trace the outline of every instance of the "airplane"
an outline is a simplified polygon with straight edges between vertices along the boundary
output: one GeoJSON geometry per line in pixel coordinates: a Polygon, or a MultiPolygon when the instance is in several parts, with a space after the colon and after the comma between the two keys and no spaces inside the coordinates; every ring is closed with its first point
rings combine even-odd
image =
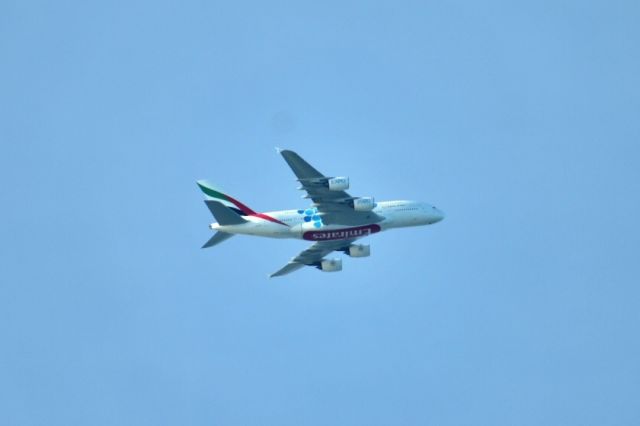
{"type": "Polygon", "coordinates": [[[300,185],[298,189],[307,192],[303,198],[309,199],[314,203],[308,208],[265,212],[257,212],[205,180],[197,180],[197,185],[206,196],[205,203],[217,222],[210,224],[210,229],[217,231],[201,248],[213,247],[238,234],[277,238],[296,238],[314,242],[311,246],[294,257],[283,267],[268,277],[277,277],[285,275],[307,266],[314,267],[325,272],[342,271],[342,259],[324,257],[335,251],[342,252],[351,257],[366,257],[370,255],[370,245],[354,244],[356,240],[390,229],[434,224],[444,219],[444,213],[433,205],[416,201],[400,200],[375,202],[374,197],[354,197],[345,192],[349,187],[349,178],[343,176],[331,177],[323,175],[292,150],[277,149],[294,173],[300,185]]]}

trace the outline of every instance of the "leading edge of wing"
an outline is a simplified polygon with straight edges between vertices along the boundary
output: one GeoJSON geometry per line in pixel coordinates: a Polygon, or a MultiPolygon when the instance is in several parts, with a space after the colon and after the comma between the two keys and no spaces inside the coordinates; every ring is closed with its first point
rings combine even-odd
{"type": "Polygon", "coordinates": [[[298,179],[321,178],[325,177],[324,175],[308,163],[301,157],[295,152],[290,150],[283,149],[278,151],[283,157],[294,173],[298,179]]]}

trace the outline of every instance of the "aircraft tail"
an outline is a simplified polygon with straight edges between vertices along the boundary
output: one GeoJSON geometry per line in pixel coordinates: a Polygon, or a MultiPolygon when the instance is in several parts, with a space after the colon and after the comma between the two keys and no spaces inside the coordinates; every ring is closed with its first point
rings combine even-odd
{"type": "Polygon", "coordinates": [[[213,200],[209,199],[204,201],[214,217],[220,225],[236,225],[248,222],[232,209],[227,207],[223,203],[213,200]]]}
{"type": "Polygon", "coordinates": [[[255,215],[256,212],[241,202],[225,193],[221,190],[206,180],[199,180],[197,183],[202,192],[207,196],[207,200],[214,200],[221,203],[226,207],[232,210],[236,213],[242,216],[255,215]]]}
{"type": "Polygon", "coordinates": [[[202,248],[206,248],[214,246],[223,242],[232,237],[235,234],[224,233],[226,232],[217,232],[214,236],[209,239],[202,247],[202,248]]]}

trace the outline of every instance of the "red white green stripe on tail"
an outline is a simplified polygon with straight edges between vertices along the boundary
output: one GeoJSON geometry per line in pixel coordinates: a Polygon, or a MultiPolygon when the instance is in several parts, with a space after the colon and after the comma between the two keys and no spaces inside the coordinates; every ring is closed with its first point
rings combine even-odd
{"type": "Polygon", "coordinates": [[[242,216],[252,216],[256,217],[287,226],[290,226],[272,217],[262,213],[257,212],[238,200],[230,196],[206,180],[199,180],[197,183],[202,192],[206,195],[208,199],[212,199],[220,202],[237,213],[242,216]]]}

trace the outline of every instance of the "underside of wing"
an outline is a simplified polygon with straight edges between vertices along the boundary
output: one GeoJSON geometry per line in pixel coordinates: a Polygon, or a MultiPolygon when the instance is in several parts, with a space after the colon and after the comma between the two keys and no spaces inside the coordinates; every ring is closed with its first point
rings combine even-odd
{"type": "Polygon", "coordinates": [[[383,218],[372,211],[358,211],[354,210],[353,203],[359,197],[353,197],[343,190],[330,189],[329,181],[334,177],[328,177],[324,175],[308,163],[295,152],[288,150],[281,150],[280,153],[293,171],[301,185],[299,189],[306,191],[307,194],[305,198],[311,199],[320,213],[325,224],[357,225],[380,222],[383,218]]]}
{"type": "Polygon", "coordinates": [[[337,262],[340,260],[327,260],[323,258],[328,254],[337,250],[346,250],[356,239],[333,241],[324,241],[315,243],[307,249],[303,251],[295,257],[286,265],[281,269],[270,275],[272,277],[282,276],[295,271],[305,266],[311,266],[316,267],[322,270],[333,270],[337,271],[341,269],[341,263],[337,262]]]}
{"type": "Polygon", "coordinates": [[[304,267],[306,265],[299,263],[293,262],[289,262],[289,263],[279,270],[275,272],[269,276],[270,278],[275,277],[282,276],[288,274],[304,267]]]}

